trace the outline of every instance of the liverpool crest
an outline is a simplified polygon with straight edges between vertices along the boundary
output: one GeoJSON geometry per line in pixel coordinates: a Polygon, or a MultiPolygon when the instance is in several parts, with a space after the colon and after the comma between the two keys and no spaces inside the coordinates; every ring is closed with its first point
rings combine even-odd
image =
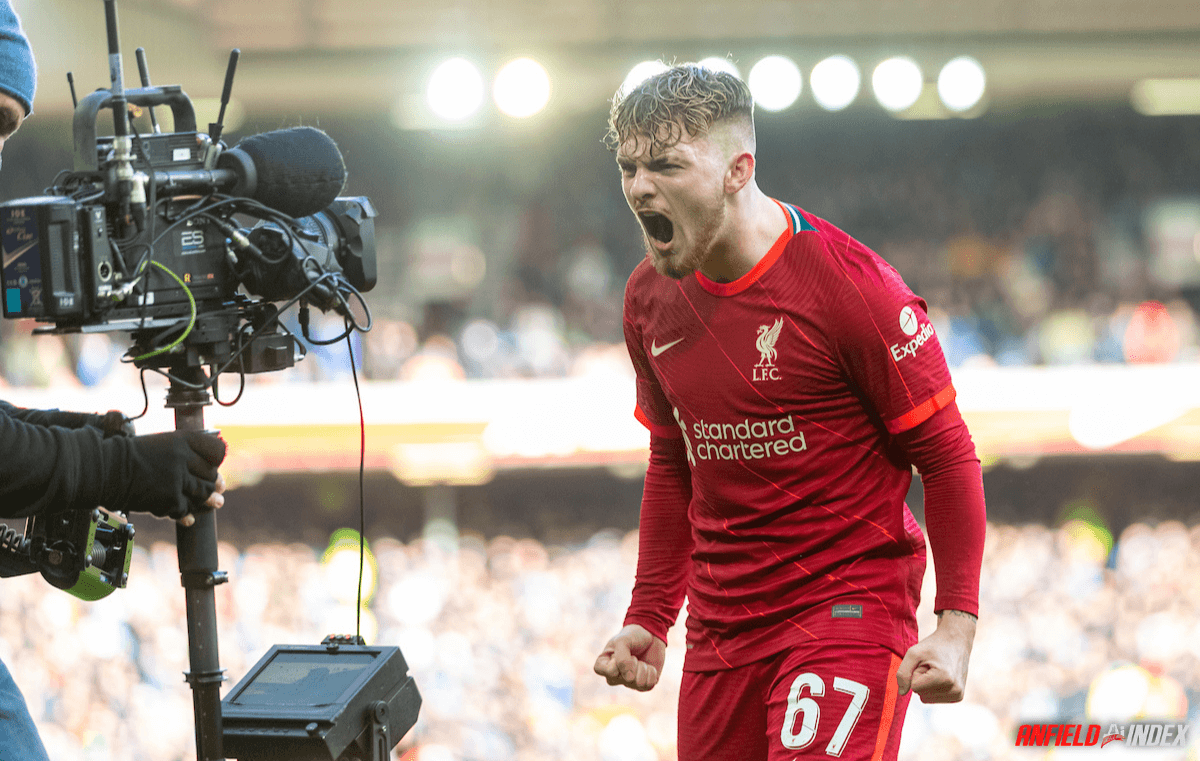
{"type": "Polygon", "coordinates": [[[779,317],[773,325],[760,325],[757,330],[756,347],[760,354],[760,359],[753,369],[753,381],[777,380],[781,377],[775,363],[777,356],[777,351],[775,347],[783,326],[783,318],[779,317]]]}

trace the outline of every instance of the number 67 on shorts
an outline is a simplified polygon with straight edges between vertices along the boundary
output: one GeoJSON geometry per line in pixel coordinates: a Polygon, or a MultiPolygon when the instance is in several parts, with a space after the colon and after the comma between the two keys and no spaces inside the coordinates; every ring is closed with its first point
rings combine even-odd
{"type": "Polygon", "coordinates": [[[910,694],[898,697],[896,674],[901,658],[882,646],[853,641],[820,641],[781,653],[771,658],[729,670],[684,673],[679,703],[678,761],[792,761],[798,759],[838,758],[847,761],[889,761],[897,757],[901,727],[910,694]]]}

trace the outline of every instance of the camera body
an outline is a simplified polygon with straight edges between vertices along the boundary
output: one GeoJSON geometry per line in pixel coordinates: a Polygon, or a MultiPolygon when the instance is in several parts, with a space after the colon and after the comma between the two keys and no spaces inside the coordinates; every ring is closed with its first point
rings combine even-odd
{"type": "Polygon", "coordinates": [[[53,325],[39,332],[129,331],[145,364],[166,367],[190,350],[195,362],[229,366],[243,372],[263,372],[292,366],[300,348],[292,335],[279,332],[273,300],[337,310],[351,321],[350,298],[375,286],[374,205],[365,197],[340,197],[345,171],[335,144],[319,130],[300,128],[253,136],[245,150],[231,149],[197,129],[192,102],[177,85],[126,90],[119,99],[109,90],[97,90],[77,103],[73,120],[74,164],[45,195],[0,203],[0,243],[3,247],[1,312],[8,319],[32,319],[53,325]],[[98,137],[97,118],[103,110],[130,107],[169,106],[176,131],[98,137]],[[182,335],[183,340],[169,352],[156,351],[182,335]]]}

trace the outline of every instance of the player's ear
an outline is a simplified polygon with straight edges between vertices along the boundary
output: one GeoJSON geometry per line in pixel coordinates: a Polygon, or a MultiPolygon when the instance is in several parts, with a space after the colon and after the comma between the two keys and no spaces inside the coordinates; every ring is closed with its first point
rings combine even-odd
{"type": "Polygon", "coordinates": [[[731,160],[725,178],[725,192],[731,195],[737,193],[754,178],[755,159],[752,153],[745,151],[735,155],[731,160]]]}

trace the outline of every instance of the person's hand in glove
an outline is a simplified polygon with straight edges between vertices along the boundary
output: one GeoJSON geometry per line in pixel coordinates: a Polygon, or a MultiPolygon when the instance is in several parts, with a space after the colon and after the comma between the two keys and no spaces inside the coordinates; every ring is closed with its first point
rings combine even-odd
{"type": "Polygon", "coordinates": [[[105,439],[106,461],[117,466],[108,470],[102,501],[107,508],[124,512],[137,511],[174,519],[184,526],[192,526],[195,520],[193,513],[206,508],[220,508],[224,502],[225,483],[217,469],[226,455],[226,443],[216,435],[197,431],[175,431],[166,433],[130,437],[116,436],[105,439]]]}
{"type": "Polygon", "coordinates": [[[87,424],[100,429],[106,438],[119,435],[124,436],[135,436],[134,423],[118,410],[111,410],[102,415],[98,414],[90,416],[87,424]]]}
{"type": "Polygon", "coordinates": [[[110,410],[106,413],[85,413],[52,409],[43,410],[16,407],[6,402],[0,401],[0,412],[27,423],[44,426],[57,426],[73,430],[89,426],[100,430],[106,439],[118,435],[133,436],[135,432],[132,421],[119,410],[110,410]]]}

